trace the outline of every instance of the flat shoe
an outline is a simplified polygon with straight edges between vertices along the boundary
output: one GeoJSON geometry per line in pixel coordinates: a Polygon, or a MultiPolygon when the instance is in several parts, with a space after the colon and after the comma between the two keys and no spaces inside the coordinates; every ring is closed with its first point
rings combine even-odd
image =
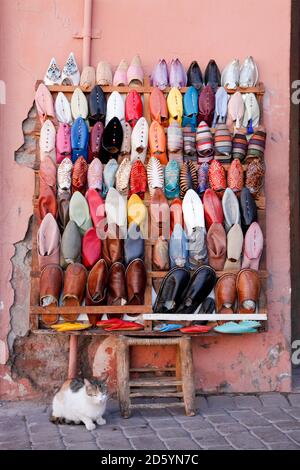
{"type": "Polygon", "coordinates": [[[241,256],[243,245],[243,234],[241,228],[239,224],[234,224],[227,234],[227,259],[225,263],[224,270],[235,270],[239,271],[241,267],[241,256]]]}
{"type": "MultiPolygon", "coordinates": [[[[40,278],[40,305],[43,307],[55,306],[56,307],[58,306],[58,302],[63,282],[63,272],[60,266],[53,264],[49,264],[42,270],[40,278]]],[[[42,321],[47,325],[56,324],[59,318],[59,315],[53,314],[42,315],[42,321]]]]}
{"type": "Polygon", "coordinates": [[[184,291],[181,296],[181,303],[179,307],[176,311],[178,313],[194,313],[199,306],[206,298],[210,293],[214,286],[216,282],[216,276],[215,272],[211,267],[203,265],[196,270],[193,274],[190,280],[188,285],[184,291]]]}
{"type": "Polygon", "coordinates": [[[257,222],[253,222],[250,226],[245,235],[244,252],[242,267],[242,269],[247,268],[254,270],[259,270],[259,264],[263,249],[263,235],[260,227],[257,222]]]}
{"type": "Polygon", "coordinates": [[[234,313],[236,310],[236,299],[237,301],[236,285],[237,275],[232,273],[228,273],[221,276],[218,280],[215,287],[215,292],[216,312],[221,314],[226,313],[234,313]]]}
{"type": "Polygon", "coordinates": [[[227,247],[226,234],[223,225],[219,223],[213,223],[210,227],[207,234],[208,263],[211,267],[217,271],[223,271],[226,258],[226,245],[227,247]]]}
{"type": "MultiPolygon", "coordinates": [[[[63,296],[62,300],[63,306],[71,307],[74,306],[80,306],[82,302],[84,295],[86,286],[87,276],[87,270],[82,264],[78,263],[69,264],[65,272],[64,283],[63,296]]],[[[63,316],[63,318],[69,321],[76,321],[78,314],[72,314],[74,315],[63,316]]]]}
{"type": "Polygon", "coordinates": [[[249,269],[244,269],[239,272],[237,277],[236,284],[237,293],[238,297],[238,312],[248,314],[255,313],[258,306],[258,302],[261,288],[260,281],[258,274],[256,271],[249,269]]]}
{"type": "Polygon", "coordinates": [[[127,266],[125,274],[127,292],[128,300],[127,305],[144,305],[144,296],[147,283],[147,275],[145,265],[143,260],[139,259],[135,259],[127,266]]]}
{"type": "Polygon", "coordinates": [[[176,312],[178,306],[183,292],[188,284],[190,276],[188,269],[176,267],[171,269],[163,279],[158,292],[153,308],[153,312],[158,313],[172,313],[176,312]]]}

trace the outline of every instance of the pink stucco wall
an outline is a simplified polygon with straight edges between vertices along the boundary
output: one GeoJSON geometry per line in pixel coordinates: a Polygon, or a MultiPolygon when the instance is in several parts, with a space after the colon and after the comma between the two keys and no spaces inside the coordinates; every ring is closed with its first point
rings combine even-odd
{"type": "MultiPolygon", "coordinates": [[[[148,74],[157,59],[163,57],[168,60],[177,55],[187,67],[193,59],[197,59],[203,70],[210,58],[215,58],[221,69],[231,58],[253,55],[258,63],[261,77],[267,89],[264,105],[264,118],[268,133],[266,158],[267,170],[266,185],[267,207],[267,265],[270,273],[269,290],[269,331],[264,334],[240,338],[224,337],[207,339],[201,338],[194,341],[194,362],[197,387],[206,391],[219,390],[226,391],[289,390],[291,385],[290,372],[290,346],[289,203],[289,108],[290,0],[254,0],[250,1],[220,0],[179,2],[172,0],[94,0],[93,26],[95,33],[101,36],[92,43],[92,64],[96,65],[100,59],[107,59],[115,67],[123,56],[130,60],[138,51],[148,74]]],[[[10,307],[15,299],[10,283],[12,266],[10,260],[14,253],[14,244],[23,239],[31,212],[31,201],[33,189],[33,172],[14,163],[14,152],[23,142],[21,125],[34,101],[34,82],[42,77],[52,55],[62,65],[72,49],[81,64],[81,40],[72,38],[82,28],[83,0],[1,0],[0,28],[0,78],[6,82],[6,105],[0,105],[1,179],[1,243],[0,374],[13,388],[14,384],[9,375],[10,369],[4,364],[8,361],[7,335],[10,329],[10,307]]]]}

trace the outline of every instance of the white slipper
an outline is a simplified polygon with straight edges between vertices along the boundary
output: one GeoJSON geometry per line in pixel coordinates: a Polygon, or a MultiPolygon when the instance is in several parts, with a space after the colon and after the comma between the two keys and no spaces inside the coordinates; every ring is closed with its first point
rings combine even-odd
{"type": "Polygon", "coordinates": [[[61,92],[59,92],[56,98],[55,103],[55,110],[56,116],[59,122],[70,125],[72,122],[72,118],[71,107],[69,102],[66,96],[61,92]]]}
{"type": "Polygon", "coordinates": [[[132,132],[131,137],[131,161],[132,163],[137,160],[141,160],[143,164],[144,163],[147,155],[148,141],[149,127],[147,122],[145,118],[141,117],[137,122],[132,132]]]}
{"type": "Polygon", "coordinates": [[[55,150],[56,136],[56,132],[55,128],[53,124],[50,120],[46,120],[41,129],[39,144],[40,148],[40,160],[43,160],[46,156],[50,156],[55,163],[56,161],[56,154],[55,150]]]}
{"type": "Polygon", "coordinates": [[[105,202],[105,210],[107,218],[108,230],[115,225],[120,228],[120,234],[125,232],[127,228],[127,198],[120,195],[118,191],[114,187],[110,187],[105,202]]]}
{"type": "Polygon", "coordinates": [[[155,157],[150,157],[147,167],[147,177],[150,196],[152,196],[156,188],[160,188],[163,189],[164,187],[164,170],[159,160],[155,157]]]}
{"type": "Polygon", "coordinates": [[[193,189],[189,189],[184,196],[182,204],[182,208],[187,235],[191,235],[196,227],[200,227],[205,228],[204,209],[201,199],[198,195],[193,189]]]}
{"type": "Polygon", "coordinates": [[[260,110],[258,102],[254,93],[247,93],[243,95],[243,98],[245,106],[245,110],[243,120],[243,127],[247,128],[249,124],[250,131],[249,129],[249,133],[253,133],[254,132],[254,128],[258,126],[259,125],[260,117],[260,110]]]}
{"type": "Polygon", "coordinates": [[[55,58],[53,57],[51,60],[45,75],[44,77],[44,81],[45,85],[51,86],[54,85],[60,85],[61,83],[61,72],[59,68],[55,58]]]}
{"type": "Polygon", "coordinates": [[[100,61],[98,64],[96,72],[96,83],[102,86],[112,85],[113,80],[111,67],[109,63],[105,61],[100,61]]]}
{"type": "Polygon", "coordinates": [[[243,64],[240,69],[240,86],[244,88],[256,86],[258,79],[259,76],[257,64],[255,62],[252,56],[248,56],[245,60],[243,64]]]}
{"type": "Polygon", "coordinates": [[[85,95],[80,88],[76,88],[73,93],[72,95],[71,102],[71,109],[74,120],[75,120],[79,117],[86,119],[88,115],[88,103],[85,95]]]}
{"type": "Polygon", "coordinates": [[[112,92],[107,101],[107,108],[106,113],[105,126],[107,125],[110,120],[114,117],[116,117],[120,120],[121,124],[125,121],[125,106],[124,101],[120,93],[116,91],[115,91],[113,92],[112,92]]]}
{"type": "Polygon", "coordinates": [[[237,198],[234,192],[230,188],[226,188],[226,189],[222,198],[222,205],[225,221],[225,228],[227,233],[234,224],[240,224],[240,214],[239,203],[237,198]]]}
{"type": "Polygon", "coordinates": [[[80,82],[80,74],[75,57],[73,52],[71,52],[68,58],[66,63],[63,68],[62,73],[61,80],[61,84],[64,85],[78,86],[80,82]]]}
{"type": "Polygon", "coordinates": [[[221,84],[223,87],[227,87],[230,89],[236,89],[239,84],[240,74],[240,64],[238,59],[234,59],[233,61],[227,64],[222,73],[221,78],[221,84]]]}

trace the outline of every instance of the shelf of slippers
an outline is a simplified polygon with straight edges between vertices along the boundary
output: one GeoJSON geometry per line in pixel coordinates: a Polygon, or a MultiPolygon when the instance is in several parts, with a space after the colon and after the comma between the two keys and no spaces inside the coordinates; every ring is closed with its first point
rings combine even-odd
{"type": "MultiPolygon", "coordinates": [[[[141,336],[150,335],[160,336],[162,334],[153,330],[154,325],[160,322],[175,321],[184,325],[188,325],[193,321],[206,321],[210,322],[249,319],[262,321],[262,327],[257,332],[267,331],[267,303],[265,297],[267,285],[268,273],[265,268],[266,264],[266,249],[264,248],[263,256],[261,262],[261,268],[258,273],[262,284],[262,295],[258,303],[258,313],[250,315],[241,315],[237,313],[224,315],[214,314],[179,315],[163,314],[154,314],[152,310],[152,285],[154,281],[158,287],[167,271],[153,271],[152,266],[152,252],[154,240],[146,240],[146,247],[145,260],[148,277],[148,281],[145,294],[145,305],[137,306],[105,306],[89,307],[85,306],[75,307],[39,307],[39,281],[40,273],[38,263],[36,238],[38,226],[34,216],[33,232],[30,312],[30,320],[31,330],[43,334],[105,335],[111,334],[116,335],[120,334],[141,336]],[[45,314],[56,314],[61,316],[65,319],[75,314],[95,314],[99,315],[112,314],[121,316],[125,314],[143,315],[145,322],[145,331],[133,331],[108,332],[99,328],[80,331],[59,333],[43,326],[39,320],[45,314]]],[[[152,88],[149,79],[145,79],[144,87],[133,87],[136,91],[142,94],[144,98],[144,117],[151,123],[148,101],[152,88]]],[[[225,89],[229,95],[238,91],[242,93],[254,93],[262,109],[262,99],[265,92],[263,83],[258,83],[257,87],[249,88],[225,89]]],[[[255,199],[258,210],[258,221],[265,236],[265,197],[262,189],[260,195],[255,199]]],[[[37,144],[36,159],[34,163],[35,179],[35,187],[33,199],[34,214],[36,212],[39,190],[39,148],[37,144]]],[[[68,86],[48,86],[49,90],[55,96],[59,92],[65,93],[69,100],[76,87],[68,86]]],[[[128,94],[133,88],[122,86],[117,87],[109,86],[102,87],[105,94],[117,91],[122,94],[128,94]]],[[[41,126],[38,117],[33,135],[38,140],[41,126]]],[[[146,192],[144,201],[146,206],[150,206],[150,195],[146,192]]],[[[173,336],[181,335],[182,333],[177,331],[164,333],[164,335],[173,336]]],[[[200,336],[216,336],[220,334],[211,331],[200,336]]],[[[228,171],[230,163],[223,163],[223,167],[228,171]]],[[[85,89],[81,88],[84,93],[90,93],[92,89],[85,89]]],[[[243,167],[244,173],[247,169],[248,164],[244,162],[243,167]]],[[[217,278],[226,272],[218,271],[217,278]]],[[[182,88],[180,93],[185,93],[188,88],[182,88]]],[[[41,82],[41,81],[36,82],[36,90],[41,82]]],[[[167,93],[171,88],[166,88],[163,93],[167,93]]]]}

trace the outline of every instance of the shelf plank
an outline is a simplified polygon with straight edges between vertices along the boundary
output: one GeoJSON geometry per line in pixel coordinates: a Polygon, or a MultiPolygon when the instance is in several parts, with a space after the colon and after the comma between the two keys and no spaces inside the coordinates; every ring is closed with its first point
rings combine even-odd
{"type": "Polygon", "coordinates": [[[35,315],[52,314],[57,313],[66,316],[74,314],[106,314],[104,313],[113,314],[118,314],[122,315],[126,313],[137,315],[141,313],[147,313],[152,311],[152,305],[126,305],[124,306],[69,306],[48,307],[32,306],[30,308],[30,314],[35,315]]]}
{"type": "Polygon", "coordinates": [[[148,313],[143,315],[144,320],[156,320],[193,321],[208,321],[215,322],[213,321],[223,320],[227,321],[232,320],[255,320],[262,321],[267,320],[267,314],[263,313],[247,314],[233,313],[235,314],[180,314],[172,313],[168,314],[162,313],[148,313]]]}

